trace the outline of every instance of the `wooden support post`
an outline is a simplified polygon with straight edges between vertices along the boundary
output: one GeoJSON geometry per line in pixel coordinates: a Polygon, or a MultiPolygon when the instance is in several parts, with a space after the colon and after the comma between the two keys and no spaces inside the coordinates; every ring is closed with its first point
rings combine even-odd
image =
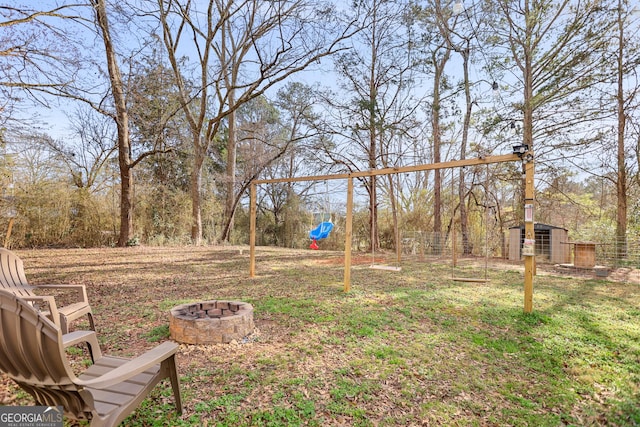
{"type": "Polygon", "coordinates": [[[255,277],[255,252],[256,218],[257,211],[256,190],[256,185],[254,182],[250,187],[250,273],[250,277],[255,277]]]}
{"type": "MultiPolygon", "coordinates": [[[[398,212],[401,210],[399,201],[401,200],[400,193],[400,181],[399,174],[396,174],[396,178],[397,185],[395,191],[395,199],[394,228],[395,235],[396,253],[396,267],[400,266],[402,254],[402,246],[401,235],[398,223],[398,212]]],[[[389,182],[393,182],[392,178],[389,182]]],[[[398,271],[400,270],[398,267],[398,271]]]]}
{"type": "MultiPolygon", "coordinates": [[[[535,250],[533,254],[524,256],[525,269],[524,278],[524,313],[531,313],[533,309],[533,281],[535,266],[535,250]]],[[[534,204],[534,163],[532,153],[531,154],[530,160],[525,163],[525,204],[534,204]]],[[[535,239],[534,221],[532,217],[530,222],[525,220],[525,239],[535,239]]]]}
{"type": "Polygon", "coordinates": [[[11,217],[9,220],[8,227],[4,242],[4,248],[7,249],[9,245],[10,236],[11,236],[13,224],[14,222],[14,217],[11,217]]]}
{"type": "Polygon", "coordinates": [[[353,201],[353,177],[348,178],[346,214],[345,235],[345,247],[344,252],[345,256],[344,267],[344,292],[349,292],[351,283],[351,257],[352,233],[353,201]]]}

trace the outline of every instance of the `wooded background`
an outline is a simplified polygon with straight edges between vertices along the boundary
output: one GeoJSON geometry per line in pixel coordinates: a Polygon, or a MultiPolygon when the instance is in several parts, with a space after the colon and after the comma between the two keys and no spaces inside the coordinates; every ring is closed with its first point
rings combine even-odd
{"type": "MultiPolygon", "coordinates": [[[[510,153],[514,144],[526,144],[535,152],[536,221],[569,229],[569,239],[611,244],[618,259],[626,258],[640,235],[639,199],[640,120],[638,82],[640,16],[633,1],[523,0],[450,1],[360,0],[349,2],[234,0],[90,0],[73,2],[48,0],[36,2],[0,1],[0,89],[2,93],[0,167],[3,230],[13,227],[7,245],[14,247],[248,243],[247,191],[250,180],[350,172],[510,153]]],[[[437,244],[457,226],[464,252],[470,254],[489,230],[498,256],[507,228],[521,224],[523,200],[522,164],[503,164],[495,166],[415,173],[396,177],[368,178],[359,182],[354,225],[357,248],[392,248],[395,222],[404,236],[427,232],[437,244]]],[[[344,213],[345,189],[338,183],[319,182],[260,185],[258,197],[259,244],[307,247],[309,230],[327,215],[339,226],[324,247],[341,248],[339,223],[344,213]]]]}

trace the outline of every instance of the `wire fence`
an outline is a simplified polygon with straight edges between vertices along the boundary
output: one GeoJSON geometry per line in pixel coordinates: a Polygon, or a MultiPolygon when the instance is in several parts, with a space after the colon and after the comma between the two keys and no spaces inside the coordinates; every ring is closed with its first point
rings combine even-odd
{"type": "MultiPolygon", "coordinates": [[[[574,240],[567,238],[566,234],[553,235],[542,233],[536,236],[535,252],[537,265],[549,265],[560,271],[606,276],[610,272],[617,269],[640,270],[640,236],[630,236],[624,241],[609,239],[598,242],[574,240]]],[[[474,259],[485,258],[494,263],[499,261],[516,264],[522,261],[521,241],[516,233],[515,240],[512,232],[499,237],[475,236],[464,237],[455,233],[438,233],[419,231],[404,231],[401,238],[403,256],[408,257],[414,256],[444,259],[454,259],[454,252],[457,259],[474,259]]]]}
{"type": "Polygon", "coordinates": [[[628,238],[626,242],[615,241],[608,243],[596,244],[596,258],[602,261],[603,264],[613,267],[627,267],[640,268],[640,237],[628,238]]]}

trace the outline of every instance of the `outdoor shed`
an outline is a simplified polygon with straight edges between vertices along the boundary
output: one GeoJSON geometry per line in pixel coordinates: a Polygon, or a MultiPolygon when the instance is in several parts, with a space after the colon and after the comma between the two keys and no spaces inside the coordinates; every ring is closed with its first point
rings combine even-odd
{"type": "MultiPolygon", "coordinates": [[[[560,264],[569,263],[571,258],[571,248],[568,242],[568,231],[563,228],[545,224],[535,223],[534,226],[536,260],[542,262],[550,262],[556,264],[560,264]]],[[[521,258],[522,246],[524,242],[525,232],[524,226],[509,228],[509,260],[519,261],[521,258]]]]}

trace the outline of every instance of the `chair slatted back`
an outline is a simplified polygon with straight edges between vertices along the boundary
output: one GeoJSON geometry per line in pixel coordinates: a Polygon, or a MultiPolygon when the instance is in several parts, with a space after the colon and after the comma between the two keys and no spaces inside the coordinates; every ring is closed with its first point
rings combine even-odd
{"type": "Polygon", "coordinates": [[[17,297],[11,292],[0,290],[0,369],[5,372],[25,390],[31,394],[38,405],[54,406],[62,405],[80,419],[84,419],[93,403],[84,401],[85,397],[92,398],[73,383],[76,378],[65,357],[60,329],[43,315],[39,313],[25,301],[17,297]]]}
{"type": "Polygon", "coordinates": [[[25,274],[22,260],[9,250],[0,247],[0,289],[6,289],[19,296],[34,296],[33,289],[29,284],[25,274]]]}

